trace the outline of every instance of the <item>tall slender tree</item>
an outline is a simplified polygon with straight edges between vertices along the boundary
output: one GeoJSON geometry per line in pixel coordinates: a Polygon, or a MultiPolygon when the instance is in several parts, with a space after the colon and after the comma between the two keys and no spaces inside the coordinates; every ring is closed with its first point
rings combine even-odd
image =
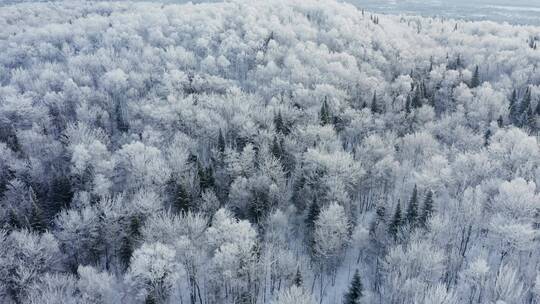
{"type": "Polygon", "coordinates": [[[510,99],[509,108],[509,119],[510,123],[515,124],[517,124],[518,119],[519,107],[516,90],[514,89],[512,92],[510,99]]]}
{"type": "Polygon", "coordinates": [[[409,201],[409,203],[406,214],[406,218],[407,224],[411,226],[411,227],[415,227],[418,223],[418,203],[417,190],[417,186],[415,185],[413,192],[409,201]]]}
{"type": "Polygon", "coordinates": [[[274,116],[274,123],[275,129],[277,133],[285,134],[285,127],[282,116],[281,111],[277,111],[279,112],[274,116]]]}
{"type": "Polygon", "coordinates": [[[379,113],[379,107],[378,105],[376,92],[374,92],[371,104],[371,112],[375,114],[375,113],[379,113]]]}
{"type": "Polygon", "coordinates": [[[478,64],[475,68],[471,81],[471,88],[475,88],[479,86],[480,84],[480,80],[479,67],[478,64]]]}
{"type": "Polygon", "coordinates": [[[400,202],[398,202],[394,213],[388,227],[388,234],[395,240],[397,240],[400,231],[403,223],[402,213],[401,209],[400,202]]]}
{"type": "Polygon", "coordinates": [[[428,223],[434,211],[433,192],[429,190],[426,195],[419,218],[419,225],[424,228],[427,228],[428,223]]]}
{"type": "Polygon", "coordinates": [[[221,129],[219,129],[218,140],[218,150],[220,153],[224,153],[225,151],[226,145],[224,137],[221,129]]]}
{"type": "Polygon", "coordinates": [[[328,104],[327,97],[325,97],[319,113],[319,117],[320,119],[321,125],[327,125],[333,122],[332,121],[330,110],[328,104]]]}
{"type": "Polygon", "coordinates": [[[300,271],[300,267],[297,267],[297,270],[293,280],[293,284],[298,287],[301,287],[303,283],[303,279],[302,275],[300,271]]]}

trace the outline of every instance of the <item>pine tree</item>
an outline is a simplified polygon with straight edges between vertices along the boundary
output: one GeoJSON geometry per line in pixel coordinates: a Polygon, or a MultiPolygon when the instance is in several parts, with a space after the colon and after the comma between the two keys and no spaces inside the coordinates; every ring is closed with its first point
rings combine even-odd
{"type": "Polygon", "coordinates": [[[378,206],[376,210],[376,220],[379,222],[385,222],[386,220],[386,208],[383,206],[378,206]]]}
{"type": "Polygon", "coordinates": [[[524,114],[531,106],[531,92],[530,88],[527,88],[521,104],[520,107],[520,113],[524,114]]]}
{"type": "Polygon", "coordinates": [[[68,178],[62,175],[57,177],[53,179],[50,190],[50,205],[44,209],[48,212],[47,217],[51,219],[59,212],[63,209],[68,209],[74,194],[72,190],[71,184],[68,178]]]}
{"type": "Polygon", "coordinates": [[[492,133],[490,129],[487,129],[485,133],[484,134],[484,145],[486,148],[489,144],[489,141],[491,137],[492,133]]]}
{"type": "Polygon", "coordinates": [[[426,195],[422,208],[421,213],[419,219],[419,225],[422,227],[427,228],[427,224],[432,215],[434,211],[433,203],[433,191],[429,190],[426,195]]]}
{"type": "Polygon", "coordinates": [[[184,186],[180,183],[177,183],[172,204],[172,208],[174,212],[179,213],[186,212],[190,210],[191,208],[191,202],[190,197],[184,186]]]}
{"type": "Polygon", "coordinates": [[[538,116],[540,116],[540,100],[538,100],[536,106],[535,110],[535,114],[538,116]]]}
{"type": "Polygon", "coordinates": [[[326,96],[321,107],[321,109],[319,115],[321,125],[327,125],[331,123],[332,121],[330,112],[327,100],[327,98],[326,96]]]}
{"type": "Polygon", "coordinates": [[[479,86],[480,84],[480,80],[479,69],[478,65],[477,65],[473,74],[471,81],[471,88],[475,88],[479,86]]]}
{"type": "Polygon", "coordinates": [[[197,164],[198,168],[198,174],[199,180],[200,190],[203,191],[207,189],[212,188],[215,186],[215,180],[213,171],[213,167],[209,166],[205,168],[198,162],[197,164]]]}
{"type": "Polygon", "coordinates": [[[350,286],[344,297],[344,299],[343,303],[346,304],[359,304],[360,300],[363,295],[363,287],[359,273],[358,269],[357,268],[354,275],[350,286]]]}
{"type": "Polygon", "coordinates": [[[400,202],[398,202],[393,216],[388,227],[388,234],[394,238],[394,240],[397,240],[399,232],[403,223],[402,214],[401,209],[400,202]]]}
{"type": "Polygon", "coordinates": [[[497,120],[497,123],[499,128],[502,128],[504,124],[504,121],[502,116],[501,114],[497,120]]]}
{"type": "Polygon", "coordinates": [[[145,299],[144,304],[157,304],[157,302],[153,295],[149,294],[148,294],[145,299]]]}
{"type": "Polygon", "coordinates": [[[375,91],[374,93],[371,105],[371,112],[375,114],[375,113],[379,113],[379,108],[377,102],[377,96],[375,91]]]}
{"type": "Polygon", "coordinates": [[[315,223],[319,216],[320,212],[321,212],[320,207],[317,201],[314,201],[310,206],[308,212],[305,222],[308,239],[307,238],[309,249],[310,247],[311,252],[314,252],[315,248],[315,242],[313,234],[314,234],[315,228],[315,223]]]}
{"type": "Polygon", "coordinates": [[[540,230],[540,208],[536,208],[533,220],[533,228],[536,230],[540,230]]]}
{"type": "Polygon", "coordinates": [[[136,240],[140,238],[141,236],[141,230],[140,232],[141,225],[141,221],[138,216],[132,216],[130,220],[128,229],[129,233],[129,237],[133,240],[136,240]]]}
{"type": "Polygon", "coordinates": [[[531,93],[530,88],[527,88],[519,109],[520,114],[519,115],[519,126],[522,127],[528,126],[529,121],[529,117],[532,116],[531,99],[531,93]],[[530,114],[529,112],[530,109],[530,114]]]}
{"type": "Polygon", "coordinates": [[[514,89],[511,96],[510,100],[509,109],[509,119],[512,124],[517,124],[518,120],[518,106],[517,93],[515,89],[514,89]]]}
{"type": "Polygon", "coordinates": [[[11,229],[16,230],[20,229],[21,227],[18,217],[13,208],[10,208],[9,212],[8,213],[8,224],[11,229]]]}
{"type": "Polygon", "coordinates": [[[285,127],[284,125],[282,116],[281,111],[277,111],[279,112],[274,116],[274,123],[275,129],[277,133],[285,134],[285,127]]]}
{"type": "Polygon", "coordinates": [[[218,142],[218,150],[220,153],[224,153],[225,151],[226,146],[224,137],[221,129],[219,129],[218,142]]]}
{"type": "Polygon", "coordinates": [[[456,61],[456,68],[459,69],[463,67],[461,59],[461,55],[459,54],[456,61]]]}
{"type": "Polygon", "coordinates": [[[127,269],[129,267],[132,254],[133,254],[133,246],[129,236],[126,236],[122,238],[121,245],[119,249],[118,256],[123,269],[127,269]]]}
{"type": "Polygon", "coordinates": [[[415,185],[410,201],[407,209],[406,218],[407,223],[412,227],[415,227],[418,223],[418,205],[417,190],[417,186],[415,185]]]}
{"type": "Polygon", "coordinates": [[[42,233],[46,231],[46,226],[44,217],[43,212],[40,206],[40,204],[35,193],[32,188],[33,187],[29,187],[29,197],[32,207],[30,216],[29,220],[29,224],[32,230],[42,233]]]}
{"type": "Polygon", "coordinates": [[[422,95],[421,91],[420,86],[416,86],[415,93],[412,99],[411,106],[412,104],[413,108],[420,108],[422,105],[422,95]]]}
{"type": "Polygon", "coordinates": [[[320,213],[320,207],[317,201],[314,201],[310,206],[308,212],[305,222],[306,222],[306,227],[310,230],[314,230],[315,225],[315,221],[316,221],[320,213]]]}
{"type": "Polygon", "coordinates": [[[293,280],[293,284],[298,287],[301,287],[303,283],[303,279],[300,270],[300,269],[298,266],[297,271],[293,280]]]}
{"type": "Polygon", "coordinates": [[[535,131],[536,133],[536,119],[535,117],[531,106],[530,105],[528,109],[526,112],[525,117],[525,121],[526,125],[529,130],[530,131],[534,133],[535,131]]]}
{"type": "Polygon", "coordinates": [[[279,142],[276,136],[274,136],[271,149],[272,155],[277,159],[281,160],[282,158],[282,150],[279,142]]]}
{"type": "Polygon", "coordinates": [[[124,114],[120,102],[118,102],[116,103],[115,112],[115,116],[117,127],[120,132],[125,133],[129,130],[129,125],[124,118],[124,114]]]}
{"type": "Polygon", "coordinates": [[[33,230],[37,232],[42,233],[46,231],[46,226],[43,214],[43,212],[36,202],[32,203],[32,208],[30,216],[30,225],[32,229],[33,230]]]}
{"type": "Polygon", "coordinates": [[[411,110],[411,103],[412,103],[410,95],[409,97],[408,95],[406,100],[405,107],[405,112],[408,114],[410,114],[411,110]]]}

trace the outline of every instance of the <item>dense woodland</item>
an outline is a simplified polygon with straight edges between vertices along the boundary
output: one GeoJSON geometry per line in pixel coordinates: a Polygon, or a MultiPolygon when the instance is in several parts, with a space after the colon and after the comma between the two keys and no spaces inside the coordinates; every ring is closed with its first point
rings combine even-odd
{"type": "Polygon", "coordinates": [[[224,3],[171,5],[148,3],[71,1],[0,6],[0,303],[64,303],[301,304],[360,303],[433,304],[484,303],[503,304],[540,303],[540,144],[540,27],[375,14],[329,0],[238,1],[224,3]]]}

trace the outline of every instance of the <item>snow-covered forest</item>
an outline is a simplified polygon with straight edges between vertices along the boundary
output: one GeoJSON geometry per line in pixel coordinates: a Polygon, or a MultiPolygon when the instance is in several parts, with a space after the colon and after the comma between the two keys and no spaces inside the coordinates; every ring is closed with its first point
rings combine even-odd
{"type": "Polygon", "coordinates": [[[39,304],[73,303],[290,304],[372,303],[383,304],[540,303],[540,91],[540,27],[375,14],[332,0],[237,0],[224,3],[180,4],[74,1],[4,5],[0,7],[0,303],[39,304]]]}

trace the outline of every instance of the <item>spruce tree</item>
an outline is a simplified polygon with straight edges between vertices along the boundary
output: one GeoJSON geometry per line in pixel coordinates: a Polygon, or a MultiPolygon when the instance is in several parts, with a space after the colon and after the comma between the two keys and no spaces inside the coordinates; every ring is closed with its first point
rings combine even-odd
{"type": "Polygon", "coordinates": [[[531,101],[531,93],[530,88],[527,88],[526,92],[521,103],[519,110],[520,114],[519,121],[519,125],[520,127],[524,127],[528,126],[529,120],[529,116],[532,116],[531,101]]]}
{"type": "Polygon", "coordinates": [[[422,105],[422,95],[421,91],[420,86],[416,86],[415,93],[412,99],[412,104],[413,108],[420,108],[422,105]]]}
{"type": "Polygon", "coordinates": [[[536,119],[531,106],[530,105],[528,109],[526,112],[525,118],[525,123],[527,127],[530,132],[536,132],[536,119]]]}
{"type": "Polygon", "coordinates": [[[129,236],[126,236],[122,238],[122,239],[118,254],[119,259],[123,269],[127,269],[128,268],[130,264],[130,260],[133,252],[133,247],[132,242],[129,236]]]}
{"type": "Polygon", "coordinates": [[[471,81],[471,88],[475,88],[479,86],[480,85],[480,81],[479,68],[480,67],[476,66],[471,81]]]}
{"type": "Polygon", "coordinates": [[[406,100],[405,107],[405,112],[408,114],[410,114],[411,110],[411,103],[412,103],[410,95],[409,97],[408,95],[406,100]]]}
{"type": "Polygon", "coordinates": [[[388,231],[389,235],[393,237],[394,240],[397,240],[399,232],[403,223],[402,214],[401,209],[400,202],[398,202],[393,216],[388,227],[388,231]]]}
{"type": "Polygon", "coordinates": [[[18,217],[13,208],[10,208],[9,212],[8,213],[8,225],[11,229],[16,230],[20,229],[21,227],[18,217]]]}
{"type": "Polygon", "coordinates": [[[30,225],[32,230],[37,232],[42,233],[46,231],[46,225],[44,219],[43,212],[39,206],[38,207],[37,203],[33,203],[31,212],[30,217],[30,225]]]}
{"type": "Polygon", "coordinates": [[[360,300],[363,295],[363,287],[359,273],[358,269],[357,268],[354,275],[350,286],[344,297],[344,299],[343,303],[346,304],[359,304],[360,300]]]}
{"type": "Polygon", "coordinates": [[[274,117],[274,123],[275,129],[277,133],[285,134],[285,127],[284,125],[282,115],[280,110],[274,117]]]}
{"type": "Polygon", "coordinates": [[[485,133],[484,134],[484,145],[486,148],[489,144],[489,141],[491,137],[492,133],[490,129],[487,129],[485,133]]]}
{"type": "Polygon", "coordinates": [[[306,227],[310,230],[314,230],[315,225],[315,221],[316,221],[320,213],[320,208],[319,204],[316,200],[310,205],[306,219],[306,227]]]}
{"type": "Polygon", "coordinates": [[[29,197],[32,207],[30,216],[29,221],[30,228],[35,231],[41,233],[45,232],[46,228],[45,220],[44,215],[36,195],[31,186],[29,189],[29,197]]]}
{"type": "Polygon", "coordinates": [[[156,304],[158,303],[155,298],[152,294],[148,294],[145,299],[144,304],[156,304]]]}
{"type": "Polygon", "coordinates": [[[224,137],[221,129],[219,129],[218,142],[218,150],[220,153],[224,153],[225,151],[226,146],[224,137]]]}
{"type": "Polygon", "coordinates": [[[321,107],[319,114],[320,121],[322,126],[330,124],[332,121],[330,112],[327,100],[327,98],[326,96],[321,107]]]}
{"type": "Polygon", "coordinates": [[[509,117],[510,123],[515,124],[517,123],[518,119],[518,106],[517,93],[515,89],[514,89],[511,96],[510,100],[509,109],[509,117]]]}
{"type": "Polygon", "coordinates": [[[406,216],[406,220],[407,222],[411,227],[415,227],[418,223],[418,205],[417,190],[417,186],[415,185],[413,192],[411,196],[407,210],[406,216]]]}
{"type": "Polygon", "coordinates": [[[293,280],[293,284],[298,287],[301,287],[303,283],[303,279],[300,270],[299,266],[293,280]]]}
{"type": "Polygon", "coordinates": [[[68,209],[74,194],[72,188],[70,181],[67,177],[63,175],[59,175],[53,179],[49,192],[49,200],[48,204],[44,206],[43,210],[46,212],[45,216],[47,220],[52,220],[58,212],[59,213],[62,209],[68,209]]]}
{"type": "Polygon", "coordinates": [[[419,219],[419,225],[424,228],[427,228],[427,224],[432,215],[434,211],[433,203],[433,191],[429,190],[426,195],[422,208],[421,213],[419,219]]]}
{"type": "Polygon", "coordinates": [[[504,124],[504,121],[502,116],[501,114],[497,120],[497,123],[499,128],[502,128],[504,124]]]}
{"type": "Polygon", "coordinates": [[[271,149],[272,154],[276,159],[281,160],[282,158],[282,150],[279,142],[276,136],[274,136],[271,149]]]}
{"type": "Polygon", "coordinates": [[[136,240],[140,238],[141,236],[141,230],[140,232],[141,226],[141,221],[138,216],[132,216],[130,220],[128,229],[129,233],[129,237],[133,240],[136,240]]]}
{"type": "Polygon", "coordinates": [[[179,182],[176,186],[176,190],[174,194],[173,202],[172,206],[173,211],[177,213],[188,212],[191,208],[191,202],[190,197],[184,186],[180,183],[179,182]]]}
{"type": "Polygon", "coordinates": [[[531,92],[530,88],[527,88],[521,104],[520,107],[520,113],[524,114],[531,106],[531,92]]]}
{"type": "Polygon", "coordinates": [[[371,105],[371,111],[373,114],[378,113],[379,113],[379,108],[377,102],[377,96],[375,91],[374,93],[371,105]]]}
{"type": "Polygon", "coordinates": [[[315,223],[318,218],[321,211],[320,208],[319,203],[315,200],[310,206],[308,212],[305,222],[306,226],[307,235],[308,239],[307,238],[309,248],[313,254],[315,242],[314,238],[315,224],[315,223]]]}
{"type": "Polygon", "coordinates": [[[115,117],[118,130],[122,133],[127,133],[125,132],[129,131],[129,125],[124,118],[124,116],[120,102],[118,102],[116,103],[115,112],[115,117]]]}
{"type": "Polygon", "coordinates": [[[198,168],[198,174],[199,180],[200,190],[203,191],[209,188],[213,188],[215,184],[213,169],[211,166],[209,166],[205,168],[198,162],[197,164],[198,168]]]}

